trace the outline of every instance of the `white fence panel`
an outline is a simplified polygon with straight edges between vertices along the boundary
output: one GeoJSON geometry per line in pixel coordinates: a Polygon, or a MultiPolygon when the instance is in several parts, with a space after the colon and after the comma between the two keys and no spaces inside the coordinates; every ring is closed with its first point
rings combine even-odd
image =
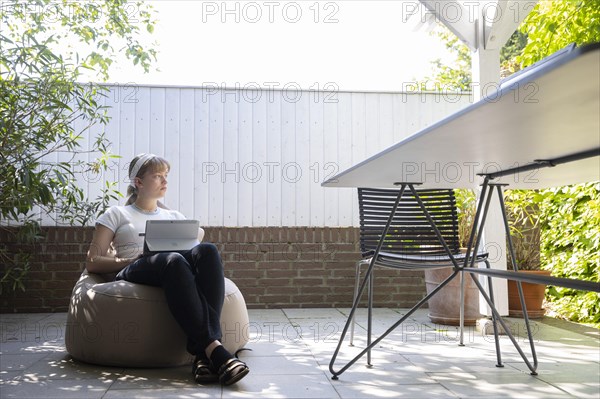
{"type": "Polygon", "coordinates": [[[283,189],[282,180],[282,143],[284,135],[282,126],[282,101],[281,96],[274,96],[272,101],[267,101],[267,163],[264,168],[268,183],[267,216],[267,226],[278,226],[283,225],[281,217],[282,207],[282,195],[283,189]]]}
{"type": "MultiPolygon", "coordinates": [[[[220,142],[222,154],[221,162],[217,161],[221,166],[221,180],[216,181],[217,184],[221,183],[223,194],[223,212],[221,225],[228,226],[237,226],[238,218],[239,184],[239,169],[238,165],[240,149],[238,141],[239,140],[240,128],[238,122],[238,107],[239,103],[234,96],[229,95],[225,97],[223,119],[223,133],[220,142]]],[[[251,151],[251,148],[245,150],[251,151]]],[[[211,139],[215,136],[211,135],[211,139]]]]}
{"type": "MultiPolygon", "coordinates": [[[[221,177],[223,173],[222,166],[224,158],[223,138],[224,126],[224,104],[220,99],[213,96],[208,96],[209,106],[209,128],[207,132],[209,143],[209,153],[208,160],[212,169],[210,173],[214,173],[207,177],[208,183],[207,189],[209,193],[209,202],[208,217],[209,225],[225,225],[223,201],[224,201],[223,181],[221,177]]],[[[231,152],[231,147],[227,149],[231,152]]]]}
{"type": "MultiPolygon", "coordinates": [[[[351,94],[339,95],[338,109],[337,118],[338,116],[337,130],[337,134],[339,142],[339,151],[336,158],[329,158],[328,162],[335,166],[334,175],[352,166],[353,164],[352,150],[353,144],[352,135],[353,125],[352,98],[351,94]]],[[[353,216],[354,214],[353,209],[356,202],[355,190],[347,188],[335,189],[339,193],[338,212],[338,226],[347,226],[354,225],[353,216]]]]}
{"type": "MultiPolygon", "coordinates": [[[[311,196],[310,173],[310,118],[309,93],[305,92],[295,92],[298,101],[294,104],[296,109],[295,128],[295,142],[294,149],[295,155],[292,167],[287,168],[287,173],[290,183],[294,187],[296,208],[295,217],[292,221],[291,225],[307,226],[311,225],[310,216],[311,196]]],[[[288,211],[284,207],[284,212],[288,211]]],[[[286,197],[283,202],[286,203],[286,197]]]]}
{"type": "MultiPolygon", "coordinates": [[[[339,106],[341,102],[333,102],[326,99],[323,104],[323,153],[322,164],[319,170],[318,180],[323,181],[330,177],[334,176],[339,170],[339,164],[335,163],[331,159],[339,160],[340,148],[344,143],[340,140],[338,131],[339,121],[339,106]]],[[[323,208],[324,226],[338,226],[340,223],[340,217],[339,210],[341,206],[340,201],[339,190],[322,190],[324,203],[323,208]]]]}
{"type": "Polygon", "coordinates": [[[309,198],[310,224],[313,226],[325,226],[325,208],[324,195],[327,190],[323,190],[319,185],[323,180],[323,173],[325,154],[324,150],[325,144],[324,123],[324,103],[314,96],[311,96],[309,102],[309,161],[308,180],[310,187],[309,198]]]}
{"type": "Polygon", "coordinates": [[[179,209],[180,205],[180,180],[187,175],[191,177],[190,171],[182,170],[180,164],[181,156],[187,152],[180,145],[180,141],[181,133],[180,128],[181,108],[180,95],[182,90],[175,88],[167,88],[165,92],[165,120],[164,147],[161,153],[169,162],[171,166],[168,183],[169,189],[165,199],[166,205],[172,208],[179,209]]]}
{"type": "Polygon", "coordinates": [[[180,187],[179,194],[179,203],[178,210],[189,217],[193,217],[196,200],[194,196],[195,192],[194,187],[194,173],[189,173],[194,171],[196,153],[194,151],[195,147],[194,112],[194,105],[195,97],[193,89],[185,89],[181,91],[180,102],[181,106],[180,117],[180,128],[181,132],[179,142],[179,182],[180,187]]]}
{"type": "Polygon", "coordinates": [[[237,198],[233,199],[237,212],[237,219],[232,220],[232,226],[242,225],[243,226],[249,226],[253,225],[253,213],[255,208],[253,194],[253,182],[250,173],[254,155],[256,150],[254,146],[253,137],[253,131],[254,127],[253,120],[253,102],[241,101],[238,103],[239,117],[237,132],[233,131],[233,135],[238,135],[238,146],[237,153],[233,154],[233,159],[230,160],[230,168],[235,166],[236,173],[235,180],[238,190],[237,198]]]}
{"type": "Polygon", "coordinates": [[[210,224],[209,217],[209,204],[210,198],[207,184],[208,180],[206,175],[209,162],[210,147],[208,134],[210,121],[209,110],[209,104],[204,90],[194,90],[194,143],[193,147],[190,146],[194,153],[194,165],[193,169],[194,173],[193,181],[194,187],[194,211],[193,216],[187,216],[199,220],[202,225],[206,225],[210,224]]]}
{"type": "Polygon", "coordinates": [[[279,164],[275,166],[276,175],[275,179],[282,179],[281,186],[281,196],[280,219],[275,221],[276,225],[291,226],[296,226],[296,210],[295,179],[298,172],[295,166],[296,144],[296,104],[284,99],[280,102],[281,108],[281,156],[279,164]]]}
{"type": "Polygon", "coordinates": [[[252,154],[250,166],[247,167],[244,176],[251,188],[251,198],[240,198],[240,202],[246,202],[250,205],[252,216],[251,226],[264,226],[268,225],[268,212],[267,210],[270,192],[269,177],[265,170],[268,159],[268,147],[269,143],[268,124],[268,116],[267,112],[269,99],[260,92],[258,91],[251,93],[259,99],[253,103],[252,114],[252,154]]]}
{"type": "MultiPolygon", "coordinates": [[[[447,96],[428,94],[270,90],[237,91],[231,89],[131,86],[113,85],[103,103],[111,107],[108,112],[111,119],[105,128],[95,127],[90,131],[94,134],[83,142],[86,151],[97,133],[104,130],[112,145],[112,151],[122,157],[114,162],[109,172],[99,178],[86,177],[80,183],[93,199],[99,194],[106,181],[119,181],[119,189],[125,194],[128,182],[127,169],[131,160],[137,153],[149,151],[167,158],[172,166],[169,176],[169,191],[165,199],[166,205],[178,209],[188,217],[197,219],[206,226],[350,226],[358,224],[356,193],[354,189],[323,189],[319,183],[470,103],[470,95],[447,96]]],[[[43,223],[50,226],[54,223],[50,217],[42,216],[43,223]]],[[[80,154],[78,159],[89,159],[97,154],[80,154]]]]}

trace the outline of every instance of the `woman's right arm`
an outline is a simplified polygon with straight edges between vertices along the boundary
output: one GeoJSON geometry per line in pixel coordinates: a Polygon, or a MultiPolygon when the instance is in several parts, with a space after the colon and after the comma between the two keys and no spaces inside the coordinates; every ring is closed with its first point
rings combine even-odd
{"type": "Polygon", "coordinates": [[[97,224],[94,233],[87,255],[86,264],[86,268],[88,272],[101,274],[106,273],[113,273],[119,271],[138,258],[119,258],[107,255],[111,243],[114,237],[113,231],[101,224],[97,224]]]}

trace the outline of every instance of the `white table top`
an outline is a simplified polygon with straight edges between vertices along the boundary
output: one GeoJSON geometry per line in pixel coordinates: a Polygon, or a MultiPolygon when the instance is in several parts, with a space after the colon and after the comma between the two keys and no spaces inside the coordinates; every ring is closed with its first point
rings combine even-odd
{"type": "MultiPolygon", "coordinates": [[[[483,99],[415,134],[324,182],[324,187],[395,187],[394,182],[408,182],[423,183],[422,188],[474,188],[484,180],[478,173],[489,173],[529,164],[539,159],[552,159],[600,148],[600,46],[596,45],[576,49],[520,75],[506,87],[502,87],[495,95],[483,99]]],[[[496,179],[492,182],[508,183],[510,188],[537,189],[600,180],[600,156],[496,179]]]]}

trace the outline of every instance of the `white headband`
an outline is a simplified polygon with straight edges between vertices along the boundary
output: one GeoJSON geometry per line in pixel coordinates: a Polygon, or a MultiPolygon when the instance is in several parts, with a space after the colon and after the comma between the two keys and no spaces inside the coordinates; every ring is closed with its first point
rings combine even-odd
{"type": "Polygon", "coordinates": [[[138,158],[133,167],[129,176],[130,180],[130,185],[134,188],[136,188],[135,183],[135,178],[137,175],[141,167],[149,160],[155,157],[157,157],[153,154],[149,154],[143,153],[138,155],[138,158]]]}

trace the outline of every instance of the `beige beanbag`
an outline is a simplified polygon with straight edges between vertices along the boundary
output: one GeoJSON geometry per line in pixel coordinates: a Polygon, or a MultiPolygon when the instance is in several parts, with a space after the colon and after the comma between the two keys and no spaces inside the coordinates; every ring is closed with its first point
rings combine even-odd
{"type": "MultiPolygon", "coordinates": [[[[65,338],[67,350],[75,359],[90,363],[112,366],[135,367],[159,367],[178,366],[188,364],[193,360],[193,356],[186,351],[186,336],[169,311],[162,288],[148,286],[122,281],[108,281],[102,275],[90,274],[85,270],[74,287],[69,308],[65,338]]],[[[233,354],[248,342],[248,328],[249,320],[245,300],[236,285],[230,280],[225,278],[225,295],[221,318],[224,346],[233,354]]]]}

